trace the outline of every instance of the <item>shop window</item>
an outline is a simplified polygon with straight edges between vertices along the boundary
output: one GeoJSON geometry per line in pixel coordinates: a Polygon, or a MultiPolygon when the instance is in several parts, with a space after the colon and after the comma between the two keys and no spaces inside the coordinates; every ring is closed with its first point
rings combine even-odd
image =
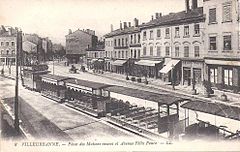
{"type": "Polygon", "coordinates": [[[210,82],[216,84],[217,82],[217,77],[218,73],[216,72],[218,72],[217,69],[218,68],[210,68],[210,82]]]}
{"type": "Polygon", "coordinates": [[[232,50],[231,43],[231,35],[225,35],[227,36],[223,36],[223,49],[226,50],[232,50]]]}
{"type": "Polygon", "coordinates": [[[216,36],[212,36],[214,37],[209,37],[209,46],[210,48],[208,49],[213,50],[217,50],[217,45],[216,36]]]}
{"type": "Polygon", "coordinates": [[[209,9],[209,23],[211,24],[212,23],[216,23],[217,22],[216,19],[216,8],[211,8],[213,9],[209,9]]]}
{"type": "Polygon", "coordinates": [[[223,18],[222,16],[223,22],[231,22],[232,20],[232,7],[231,3],[228,2],[228,3],[223,4],[223,18]]]}
{"type": "Polygon", "coordinates": [[[184,46],[184,57],[189,57],[189,46],[184,46]]]}
{"type": "Polygon", "coordinates": [[[232,79],[233,79],[232,75],[233,77],[232,73],[233,75],[233,71],[230,69],[224,69],[224,84],[227,85],[232,86],[233,84],[232,79]]]}
{"type": "Polygon", "coordinates": [[[198,46],[194,46],[194,56],[196,57],[200,57],[200,47],[198,46]]]}

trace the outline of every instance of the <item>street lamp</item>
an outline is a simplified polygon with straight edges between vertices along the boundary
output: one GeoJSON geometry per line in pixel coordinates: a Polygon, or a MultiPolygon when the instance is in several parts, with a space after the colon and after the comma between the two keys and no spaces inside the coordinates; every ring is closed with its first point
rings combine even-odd
{"type": "Polygon", "coordinates": [[[174,90],[175,90],[175,86],[174,75],[174,65],[172,64],[171,68],[172,66],[171,74],[172,88],[174,90]]]}

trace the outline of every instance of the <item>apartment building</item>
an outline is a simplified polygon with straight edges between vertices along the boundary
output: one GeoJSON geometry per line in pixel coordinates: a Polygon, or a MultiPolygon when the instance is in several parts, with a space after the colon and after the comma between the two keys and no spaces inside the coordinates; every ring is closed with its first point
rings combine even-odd
{"type": "Polygon", "coordinates": [[[210,81],[212,86],[220,90],[228,90],[236,92],[240,92],[240,63],[239,30],[239,0],[204,0],[203,3],[204,13],[206,16],[205,28],[204,32],[205,50],[206,57],[205,58],[206,68],[205,72],[206,80],[210,81]]]}

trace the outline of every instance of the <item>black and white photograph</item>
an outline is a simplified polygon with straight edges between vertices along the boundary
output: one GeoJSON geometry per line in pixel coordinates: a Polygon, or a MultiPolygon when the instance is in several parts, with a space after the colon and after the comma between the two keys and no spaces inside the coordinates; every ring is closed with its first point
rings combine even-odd
{"type": "Polygon", "coordinates": [[[240,0],[235,0],[0,0],[0,152],[40,152],[117,151],[139,152],[154,151],[240,151],[240,20],[240,0]]]}

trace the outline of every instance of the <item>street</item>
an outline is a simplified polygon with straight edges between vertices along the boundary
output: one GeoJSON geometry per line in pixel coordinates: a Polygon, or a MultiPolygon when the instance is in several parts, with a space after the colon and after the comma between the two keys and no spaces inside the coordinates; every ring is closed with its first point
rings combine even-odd
{"type": "MultiPolygon", "coordinates": [[[[134,138],[134,139],[139,137],[134,134],[127,132],[109,124],[100,119],[97,119],[90,116],[86,115],[67,107],[62,104],[57,103],[49,99],[42,97],[39,93],[27,90],[20,86],[19,92],[20,96],[20,103],[21,107],[20,112],[20,119],[23,118],[23,123],[27,124],[25,127],[32,136],[37,139],[46,139],[71,140],[69,139],[78,140],[96,140],[100,137],[111,139],[114,137],[116,139],[127,138],[129,139],[134,138]]],[[[14,97],[14,82],[15,81],[0,77],[0,87],[5,89],[0,89],[0,98],[6,103],[11,106],[9,102],[13,102],[13,100],[5,100],[14,97]]]]}

